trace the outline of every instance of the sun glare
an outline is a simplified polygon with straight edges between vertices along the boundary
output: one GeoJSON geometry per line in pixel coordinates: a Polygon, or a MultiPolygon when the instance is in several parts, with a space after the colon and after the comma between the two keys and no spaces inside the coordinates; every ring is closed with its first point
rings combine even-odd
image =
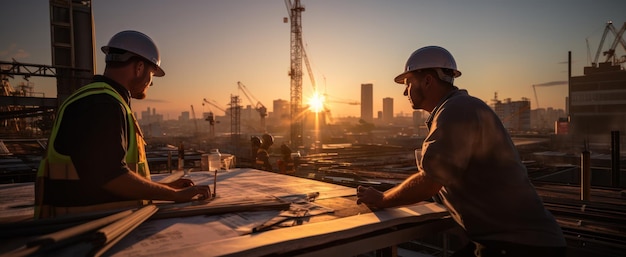
{"type": "Polygon", "coordinates": [[[324,96],[317,94],[319,93],[314,93],[312,97],[310,98],[308,102],[309,104],[309,110],[316,113],[323,111],[324,107],[324,100],[325,102],[324,96]]]}

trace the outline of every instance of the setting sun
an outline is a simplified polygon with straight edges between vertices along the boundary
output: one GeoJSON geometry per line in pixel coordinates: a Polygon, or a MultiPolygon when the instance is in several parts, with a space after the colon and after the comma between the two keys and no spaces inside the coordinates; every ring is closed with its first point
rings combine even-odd
{"type": "Polygon", "coordinates": [[[310,99],[309,97],[308,105],[309,103],[309,110],[313,112],[318,113],[324,110],[324,103],[325,99],[324,96],[321,95],[316,92],[313,95],[310,99]]]}

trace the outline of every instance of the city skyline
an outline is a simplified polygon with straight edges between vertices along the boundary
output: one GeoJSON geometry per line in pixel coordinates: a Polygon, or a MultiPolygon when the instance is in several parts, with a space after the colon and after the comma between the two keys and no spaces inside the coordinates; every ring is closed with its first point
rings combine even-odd
{"type": "MultiPolygon", "coordinates": [[[[361,84],[373,83],[374,111],[382,110],[382,98],[394,98],[394,113],[412,113],[410,106],[403,94],[404,87],[391,81],[401,71],[408,56],[417,48],[428,45],[442,45],[453,54],[463,75],[456,80],[456,85],[488,103],[497,92],[499,99],[519,100],[524,97],[531,99],[531,108],[536,110],[538,101],[543,108],[565,109],[566,84],[560,83],[567,80],[567,53],[572,51],[572,76],[582,75],[584,66],[589,66],[589,53],[596,53],[606,21],[612,20],[618,30],[625,21],[622,12],[626,6],[625,1],[471,1],[424,2],[410,1],[301,1],[306,9],[302,14],[303,38],[318,90],[330,97],[344,101],[358,101],[360,97],[357,93],[361,84]],[[538,97],[534,96],[532,85],[551,85],[536,88],[538,97]]],[[[127,29],[139,30],[151,36],[160,47],[165,77],[155,79],[146,99],[132,102],[134,110],[143,110],[148,106],[155,108],[167,119],[175,119],[184,111],[190,111],[190,104],[200,113],[210,111],[202,103],[203,98],[215,100],[226,108],[231,95],[244,95],[236,88],[239,80],[269,109],[275,99],[289,99],[289,25],[282,22],[288,14],[283,1],[190,1],[178,3],[168,1],[134,2],[112,0],[92,2],[94,16],[96,73],[101,73],[104,67],[103,55],[99,50],[115,32],[127,29]]],[[[0,2],[0,8],[6,13],[0,20],[0,27],[7,32],[0,40],[0,60],[39,64],[51,64],[49,10],[48,1],[25,0],[0,2]]],[[[360,106],[338,103],[327,103],[335,117],[360,116],[360,106]]],[[[55,79],[30,77],[37,90],[47,97],[56,97],[55,79]]],[[[310,81],[305,69],[303,81],[303,103],[313,95],[310,81]]],[[[10,81],[14,87],[24,80],[18,77],[10,81]]],[[[613,40],[609,32],[604,48],[613,40]]],[[[617,48],[620,57],[625,49],[617,48]]]]}

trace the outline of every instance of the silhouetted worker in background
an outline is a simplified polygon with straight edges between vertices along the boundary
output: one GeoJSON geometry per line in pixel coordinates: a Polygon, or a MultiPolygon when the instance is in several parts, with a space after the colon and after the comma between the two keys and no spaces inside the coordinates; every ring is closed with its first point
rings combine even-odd
{"type": "Polygon", "coordinates": [[[184,168],[185,159],[184,161],[185,152],[184,144],[182,141],[179,145],[178,150],[178,170],[183,170],[184,168]]]}
{"type": "Polygon", "coordinates": [[[416,50],[408,59],[404,72],[395,78],[396,83],[407,85],[403,95],[409,96],[413,109],[422,109],[431,113],[426,123],[429,133],[423,143],[420,156],[416,153],[418,172],[399,185],[385,192],[381,192],[373,188],[358,186],[357,191],[358,202],[373,207],[384,208],[415,203],[429,199],[435,195],[440,197],[454,219],[466,232],[471,242],[464,248],[456,252],[453,256],[565,256],[566,244],[561,230],[555,219],[545,208],[528,177],[527,172],[507,131],[494,111],[480,99],[470,96],[466,90],[462,90],[453,85],[454,78],[461,76],[453,56],[445,49],[434,45],[416,50]]]}
{"type": "Polygon", "coordinates": [[[295,174],[295,164],[294,160],[291,155],[292,154],[292,150],[291,149],[287,144],[283,143],[280,147],[281,157],[277,162],[279,169],[280,173],[285,174],[295,174]]]}
{"type": "Polygon", "coordinates": [[[145,142],[140,128],[130,107],[130,98],[144,99],[148,88],[152,85],[153,76],[161,77],[165,74],[160,65],[160,56],[157,47],[150,37],[136,31],[122,31],[113,36],[102,50],[106,55],[106,65],[103,75],[98,75],[93,78],[93,82],[80,88],[65,100],[59,108],[49,141],[47,151],[40,165],[35,186],[35,218],[45,218],[79,213],[138,207],[150,202],[146,200],[168,200],[178,202],[186,202],[196,198],[208,198],[210,194],[209,186],[195,186],[191,180],[182,179],[166,184],[151,181],[145,150],[145,142]]]}
{"type": "Polygon", "coordinates": [[[262,170],[269,171],[273,171],[273,169],[269,159],[269,148],[273,145],[274,139],[272,135],[265,133],[267,134],[263,134],[261,140],[261,144],[258,150],[257,149],[255,164],[256,162],[255,168],[262,170]]]}
{"type": "Polygon", "coordinates": [[[256,136],[252,136],[250,140],[251,142],[251,146],[250,159],[253,160],[254,165],[252,165],[256,168],[257,168],[256,161],[257,154],[262,142],[260,138],[256,136]]]}

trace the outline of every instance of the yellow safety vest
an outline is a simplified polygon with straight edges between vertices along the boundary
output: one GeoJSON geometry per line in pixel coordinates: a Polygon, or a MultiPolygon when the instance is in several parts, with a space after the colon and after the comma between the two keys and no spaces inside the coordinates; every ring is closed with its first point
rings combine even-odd
{"type": "Polygon", "coordinates": [[[54,144],[66,107],[75,101],[84,97],[96,94],[109,94],[119,101],[125,107],[129,124],[134,124],[130,127],[129,136],[130,138],[125,160],[130,170],[137,173],[150,181],[150,174],[145,151],[145,143],[142,132],[132,111],[123,98],[110,86],[103,82],[95,82],[80,88],[75,92],[60,106],[56,120],[49,139],[46,155],[42,160],[39,167],[35,184],[35,219],[42,218],[49,218],[69,214],[109,210],[141,206],[150,203],[144,200],[123,201],[84,206],[63,207],[44,204],[43,200],[46,196],[44,195],[45,179],[56,180],[80,180],[70,156],[64,155],[57,152],[54,147],[54,144]]]}

